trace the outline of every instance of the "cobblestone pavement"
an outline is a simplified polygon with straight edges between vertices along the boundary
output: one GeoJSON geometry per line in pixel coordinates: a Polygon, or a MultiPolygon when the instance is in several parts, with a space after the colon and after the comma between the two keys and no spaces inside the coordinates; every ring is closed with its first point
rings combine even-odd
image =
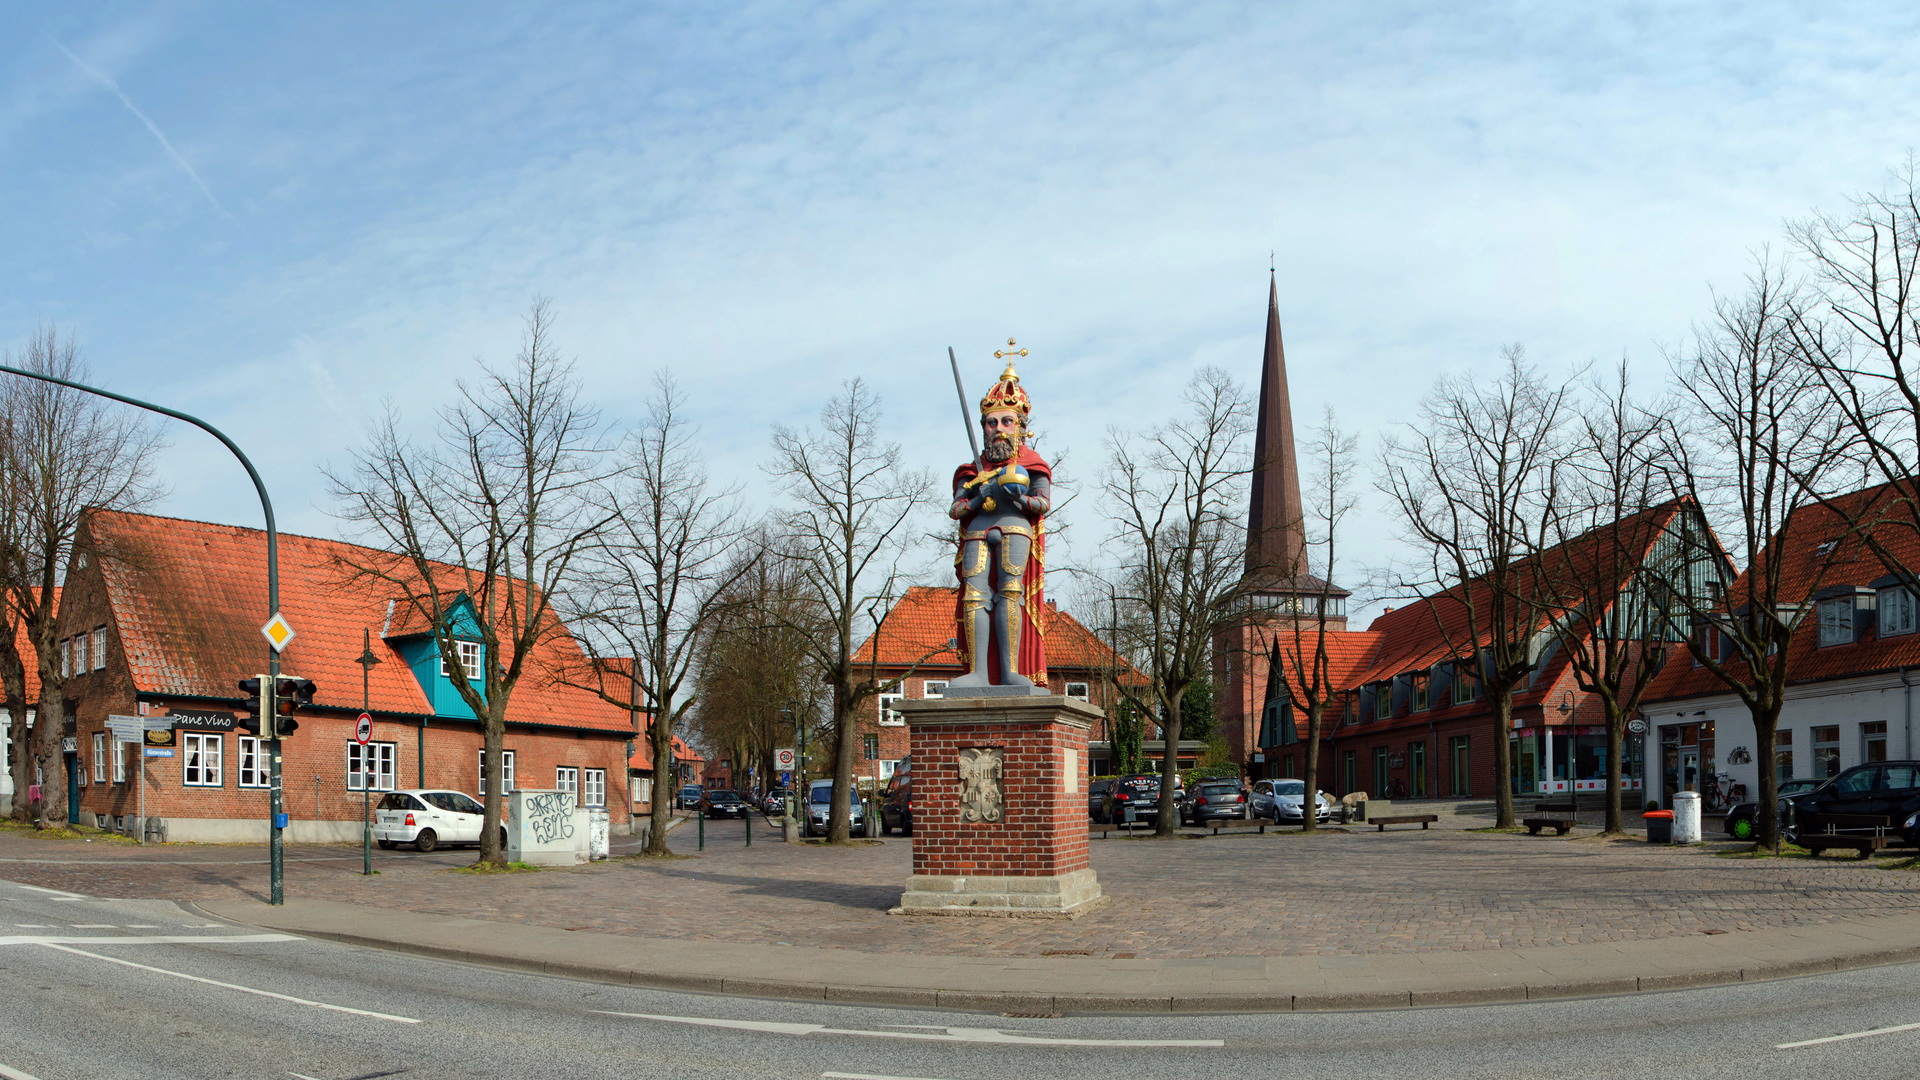
{"type": "MultiPolygon", "coordinates": [[[[704,854],[691,822],[671,834],[675,860],[625,858],[573,869],[509,875],[471,875],[452,872],[473,860],[470,851],[377,853],[378,877],[361,877],[358,849],[307,845],[288,849],[287,894],[394,908],[608,933],[905,953],[989,956],[1077,955],[1155,958],[1420,952],[1608,942],[1817,924],[1920,910],[1920,870],[1900,868],[1908,853],[1867,863],[1843,857],[1762,860],[1714,858],[1728,843],[1679,850],[1581,833],[1565,839],[1474,832],[1486,819],[1448,816],[1436,830],[1375,831],[1359,825],[1310,837],[1292,833],[1169,840],[1095,840],[1093,862],[1111,904],[1076,921],[898,917],[888,914],[909,872],[909,841],[901,838],[845,849],[781,844],[763,823],[747,849],[738,822],[709,823],[704,854]]],[[[264,847],[182,845],[142,848],[0,834],[0,879],[103,896],[183,899],[264,896],[267,878],[264,847]]]]}

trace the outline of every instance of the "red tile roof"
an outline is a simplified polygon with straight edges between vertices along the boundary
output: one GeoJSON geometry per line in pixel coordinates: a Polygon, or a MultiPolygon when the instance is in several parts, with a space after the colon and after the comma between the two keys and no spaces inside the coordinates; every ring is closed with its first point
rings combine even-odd
{"type": "MultiPolygon", "coordinates": [[[[267,644],[257,628],[267,620],[265,534],[261,530],[121,512],[92,510],[81,526],[95,559],[138,692],[240,700],[236,682],[265,668],[267,644]]],[[[354,553],[363,560],[370,549],[342,542],[280,533],[279,541],[281,610],[298,635],[281,655],[284,671],[315,680],[317,706],[344,709],[360,708],[362,630],[373,632],[372,650],[383,662],[371,668],[368,690],[374,712],[417,716],[430,713],[426,697],[402,658],[380,634],[388,620],[390,596],[346,583],[335,556],[354,553]]],[[[554,684],[544,673],[586,663],[576,642],[561,634],[543,644],[509,701],[507,722],[603,731],[631,731],[630,715],[588,692],[554,684]]]]}
{"type": "MultiPolygon", "coordinates": [[[[630,756],[628,763],[630,769],[649,771],[653,770],[651,739],[647,737],[643,719],[641,735],[636,740],[634,754],[630,756]]],[[[682,762],[704,760],[699,754],[695,753],[680,736],[676,735],[672,737],[672,752],[682,762]]]]}
{"type": "MultiPolygon", "coordinates": [[[[40,683],[36,652],[29,636],[28,628],[23,621],[19,626],[16,637],[16,649],[23,663],[25,671],[25,690],[26,700],[30,707],[39,700],[40,683]]],[[[62,589],[56,587],[53,592],[53,610],[57,613],[62,589]]]]}
{"type": "MultiPolygon", "coordinates": [[[[879,667],[897,669],[918,664],[921,670],[936,672],[944,669],[958,672],[964,665],[953,643],[957,629],[955,616],[959,587],[912,586],[883,618],[879,627],[855,651],[854,662],[863,666],[871,662],[877,649],[879,667]]],[[[1067,612],[1050,602],[1043,626],[1048,671],[1132,671],[1131,667],[1067,612]]]]}
{"type": "MultiPolygon", "coordinates": [[[[1327,667],[1328,684],[1336,691],[1359,685],[1364,681],[1361,677],[1373,664],[1385,634],[1370,629],[1359,631],[1329,630],[1326,635],[1327,667]]],[[[1310,674],[1316,650],[1316,628],[1308,626],[1278,628],[1275,633],[1281,652],[1281,665],[1294,701],[1305,700],[1305,681],[1295,666],[1296,649],[1300,661],[1310,674]]]]}

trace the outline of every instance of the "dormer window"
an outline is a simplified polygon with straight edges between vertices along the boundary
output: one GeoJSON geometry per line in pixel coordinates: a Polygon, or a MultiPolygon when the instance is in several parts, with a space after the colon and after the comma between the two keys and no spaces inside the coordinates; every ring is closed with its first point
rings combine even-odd
{"type": "Polygon", "coordinates": [[[1374,719],[1387,719],[1392,716],[1393,708],[1393,682],[1389,680],[1375,684],[1375,698],[1374,719]]]}
{"type": "MultiPolygon", "coordinates": [[[[461,640],[455,642],[458,657],[467,680],[471,683],[478,684],[484,681],[483,657],[484,651],[481,643],[461,640]]],[[[451,677],[443,654],[441,661],[441,676],[451,677]]]]}
{"type": "Polygon", "coordinates": [[[1915,598],[1913,592],[1904,587],[1882,588],[1878,593],[1878,632],[1882,637],[1911,633],[1915,631],[1915,598]]]}
{"type": "Polygon", "coordinates": [[[1470,662],[1460,661],[1455,664],[1453,684],[1453,700],[1455,704],[1469,703],[1477,699],[1480,685],[1473,675],[1470,662]]]}
{"type": "Polygon", "coordinates": [[[1823,646],[1849,644],[1855,640],[1855,602],[1850,596],[1819,602],[1818,609],[1819,644],[1823,646]]]}
{"type": "Polygon", "coordinates": [[[1417,672],[1410,677],[1412,682],[1412,711],[1425,711],[1429,707],[1430,693],[1429,674],[1424,672],[1417,672]]]}

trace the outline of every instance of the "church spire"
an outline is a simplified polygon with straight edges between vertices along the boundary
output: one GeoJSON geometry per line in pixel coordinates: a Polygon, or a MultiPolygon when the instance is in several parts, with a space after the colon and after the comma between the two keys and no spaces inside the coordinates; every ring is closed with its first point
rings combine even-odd
{"type": "Polygon", "coordinates": [[[1248,533],[1246,566],[1247,574],[1278,583],[1306,577],[1304,518],[1277,301],[1277,279],[1270,270],[1270,293],[1258,407],[1248,533]]]}

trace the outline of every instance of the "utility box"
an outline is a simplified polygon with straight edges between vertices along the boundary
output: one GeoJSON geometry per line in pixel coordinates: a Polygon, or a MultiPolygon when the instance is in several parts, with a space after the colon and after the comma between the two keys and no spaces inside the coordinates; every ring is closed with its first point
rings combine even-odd
{"type": "Polygon", "coordinates": [[[596,861],[608,859],[610,853],[610,812],[604,808],[591,808],[588,812],[588,838],[589,858],[596,861]]]}
{"type": "Polygon", "coordinates": [[[574,793],[554,790],[515,790],[509,794],[507,859],[537,866],[571,866],[589,861],[589,826],[587,815],[574,793]]]}
{"type": "Polygon", "coordinates": [[[1676,844],[1691,844],[1700,842],[1702,838],[1701,815],[1701,798],[1698,792],[1684,791],[1675,794],[1672,800],[1674,818],[1672,840],[1676,844]]]}

